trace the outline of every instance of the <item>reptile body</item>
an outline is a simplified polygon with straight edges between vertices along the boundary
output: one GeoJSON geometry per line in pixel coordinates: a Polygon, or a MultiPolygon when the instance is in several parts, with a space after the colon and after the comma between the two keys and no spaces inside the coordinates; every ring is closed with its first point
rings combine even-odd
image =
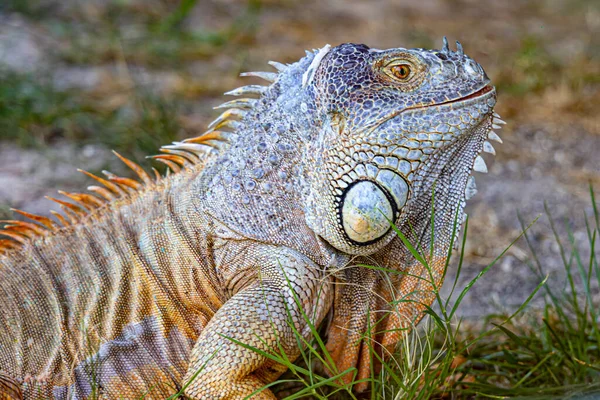
{"type": "MultiPolygon", "coordinates": [[[[487,139],[500,140],[492,129],[502,122],[493,111],[497,96],[481,66],[464,54],[461,47],[451,52],[446,42],[442,50],[404,49],[375,50],[364,45],[348,44],[316,50],[292,65],[273,63],[278,73],[248,73],[271,82],[268,86],[249,85],[228,93],[242,97],[221,106],[228,109],[210,125],[207,134],[163,147],[156,159],[168,165],[172,173],[152,176],[130,161],[121,157],[139,176],[139,181],[107,174],[88,194],[66,193],[57,221],[19,211],[33,222],[9,221],[0,244],[0,398],[165,398],[181,390],[192,399],[274,399],[269,389],[259,390],[286,370],[264,354],[283,352],[293,361],[301,352],[297,334],[309,340],[312,326],[323,328],[334,365],[328,368],[329,374],[351,371],[340,379],[350,382],[354,367],[360,380],[377,370],[371,352],[387,357],[407,330],[417,322],[441,285],[457,219],[461,220],[465,200],[475,192],[471,172],[486,169],[479,152],[493,150],[487,139]],[[415,258],[390,223],[425,254],[430,270],[415,258]]],[[[366,382],[354,386],[358,393],[368,389],[366,382]]]]}

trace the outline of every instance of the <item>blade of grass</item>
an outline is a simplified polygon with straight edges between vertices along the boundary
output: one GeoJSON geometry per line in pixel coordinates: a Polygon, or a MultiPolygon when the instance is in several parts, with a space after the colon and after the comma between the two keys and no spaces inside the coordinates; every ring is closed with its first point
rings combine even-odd
{"type": "Polygon", "coordinates": [[[469,282],[461,292],[451,311],[449,317],[452,318],[455,314],[458,307],[462,301],[464,297],[475,283],[492,268],[499,259],[503,257],[506,253],[524,234],[539,218],[539,215],[528,225],[526,229],[522,232],[510,243],[508,247],[503,250],[500,255],[499,255],[474,278],[469,282]]]}

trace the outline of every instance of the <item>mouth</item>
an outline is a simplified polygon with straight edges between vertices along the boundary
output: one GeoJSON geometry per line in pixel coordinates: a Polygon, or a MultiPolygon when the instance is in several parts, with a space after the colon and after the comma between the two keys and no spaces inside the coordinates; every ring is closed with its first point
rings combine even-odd
{"type": "Polygon", "coordinates": [[[495,88],[491,85],[488,84],[480,89],[466,96],[440,103],[434,104],[431,106],[440,106],[455,103],[460,103],[479,98],[495,90],[495,88]]]}
{"type": "Polygon", "coordinates": [[[495,93],[495,87],[487,83],[486,85],[472,93],[465,96],[443,102],[425,105],[421,105],[407,108],[402,110],[398,114],[408,111],[412,111],[421,109],[425,109],[433,107],[438,107],[450,105],[455,104],[465,105],[475,101],[481,101],[481,97],[486,97],[495,93]]]}

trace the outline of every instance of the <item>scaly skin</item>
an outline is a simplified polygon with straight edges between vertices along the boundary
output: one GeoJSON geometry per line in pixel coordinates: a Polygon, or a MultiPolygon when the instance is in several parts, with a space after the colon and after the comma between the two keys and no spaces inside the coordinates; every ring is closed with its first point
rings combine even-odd
{"type": "MultiPolygon", "coordinates": [[[[163,148],[164,155],[155,156],[177,173],[154,179],[128,160],[123,160],[139,174],[141,183],[109,174],[102,187],[90,187],[95,195],[65,194],[74,202],[63,205],[66,215],[60,224],[43,217],[28,215],[36,224],[12,221],[2,233],[10,238],[0,242],[0,300],[4,311],[0,316],[0,398],[140,398],[164,398],[182,389],[189,399],[212,399],[275,398],[268,389],[256,393],[286,369],[262,353],[284,353],[293,361],[301,352],[294,330],[309,340],[312,326],[326,325],[327,347],[335,363],[333,374],[356,366],[360,380],[379,367],[371,364],[370,349],[386,356],[432,301],[442,281],[456,216],[461,218],[465,200],[474,190],[468,179],[472,169],[483,170],[479,152],[491,147],[486,138],[498,139],[493,132],[495,93],[481,66],[459,51],[451,52],[446,45],[442,50],[405,49],[373,50],[363,45],[346,44],[312,53],[290,66],[272,63],[281,72],[254,74],[273,82],[269,87],[250,86],[234,90],[233,95],[258,95],[258,99],[240,99],[223,105],[226,110],[205,135],[163,148]],[[428,268],[416,260],[388,223],[392,220],[412,244],[425,251],[428,268]],[[363,264],[376,265],[385,269],[366,269],[363,264]]],[[[368,390],[367,383],[354,386],[357,392],[368,390]]]]}

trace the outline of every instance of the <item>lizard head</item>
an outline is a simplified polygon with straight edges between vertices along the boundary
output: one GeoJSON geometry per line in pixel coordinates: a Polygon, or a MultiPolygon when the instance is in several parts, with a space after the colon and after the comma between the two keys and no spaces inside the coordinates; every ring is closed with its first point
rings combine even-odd
{"type": "Polygon", "coordinates": [[[304,86],[314,96],[317,114],[321,121],[319,134],[307,154],[318,172],[311,177],[307,217],[308,225],[321,237],[340,251],[360,255],[372,254],[390,242],[395,235],[389,222],[395,223],[402,231],[408,227],[426,229],[420,221],[431,221],[432,193],[435,202],[437,234],[438,222],[450,226],[458,210],[462,212],[470,173],[479,161],[478,157],[492,128],[496,91],[481,66],[465,54],[457,41],[457,51],[450,51],[444,37],[444,48],[440,50],[409,49],[399,48],[384,50],[371,49],[365,45],[343,44],[334,48],[323,48],[314,58],[304,77],[304,86]]]}

